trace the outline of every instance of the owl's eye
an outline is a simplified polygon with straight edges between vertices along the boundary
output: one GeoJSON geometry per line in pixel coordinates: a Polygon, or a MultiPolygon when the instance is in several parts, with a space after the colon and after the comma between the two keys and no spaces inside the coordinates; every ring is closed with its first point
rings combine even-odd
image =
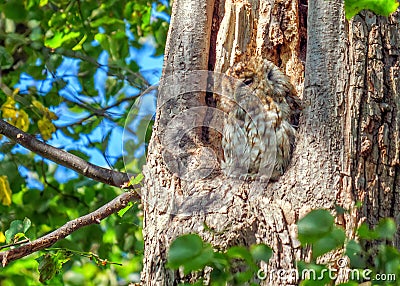
{"type": "Polygon", "coordinates": [[[270,82],[272,80],[273,76],[273,72],[274,71],[270,70],[267,75],[267,78],[270,82]]]}
{"type": "Polygon", "coordinates": [[[251,85],[253,83],[253,79],[251,78],[247,78],[243,80],[243,83],[246,85],[251,85]]]}

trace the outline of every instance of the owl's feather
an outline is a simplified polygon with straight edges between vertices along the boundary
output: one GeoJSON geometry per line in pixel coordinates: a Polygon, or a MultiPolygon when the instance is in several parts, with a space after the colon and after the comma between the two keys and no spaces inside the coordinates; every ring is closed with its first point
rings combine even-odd
{"type": "Polygon", "coordinates": [[[287,76],[278,69],[272,62],[259,58],[253,58],[247,61],[242,61],[227,70],[226,74],[232,78],[223,82],[223,93],[220,99],[220,107],[227,115],[225,119],[222,140],[222,146],[224,153],[224,159],[221,163],[221,168],[224,174],[228,176],[267,179],[275,180],[284,173],[290,161],[295,138],[295,126],[299,111],[299,100],[287,76]]]}

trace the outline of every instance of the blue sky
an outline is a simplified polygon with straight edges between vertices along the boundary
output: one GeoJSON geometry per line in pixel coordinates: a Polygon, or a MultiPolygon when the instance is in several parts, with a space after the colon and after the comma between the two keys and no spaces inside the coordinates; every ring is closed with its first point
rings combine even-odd
{"type": "MultiPolygon", "coordinates": [[[[111,163],[113,163],[113,158],[120,156],[123,152],[123,128],[117,128],[109,122],[104,119],[102,124],[94,129],[92,133],[86,136],[81,136],[80,140],[74,141],[69,137],[67,137],[59,130],[47,143],[55,147],[61,148],[65,150],[78,149],[90,156],[90,162],[99,166],[108,167],[109,164],[101,153],[96,150],[85,147],[91,142],[101,142],[108,130],[112,129],[112,134],[110,138],[107,150],[102,150],[111,163]]],[[[107,77],[107,68],[105,67],[98,69],[95,75],[95,85],[100,95],[93,97],[85,97],[80,94],[81,88],[77,75],[79,71],[80,60],[65,58],[56,71],[56,78],[62,78],[67,84],[59,93],[61,103],[61,97],[65,98],[71,101],[82,100],[86,102],[95,101],[103,106],[111,105],[114,102],[105,102],[104,95],[105,82],[107,77]]],[[[155,50],[151,37],[145,40],[141,49],[136,49],[130,46],[130,54],[126,61],[134,60],[139,65],[141,73],[150,84],[155,84],[159,81],[163,60],[163,56],[154,57],[155,50]]],[[[35,86],[39,93],[45,94],[51,90],[52,84],[55,80],[53,75],[49,74],[45,80],[36,80],[24,73],[20,76],[20,81],[15,87],[20,88],[21,94],[31,86],[35,86]]],[[[51,110],[60,118],[53,123],[57,126],[64,126],[76,121],[84,117],[89,114],[77,114],[72,112],[67,108],[66,104],[63,103],[51,110]]],[[[133,120],[131,126],[137,126],[140,118],[147,115],[153,115],[156,107],[156,101],[154,95],[150,94],[143,97],[140,104],[140,110],[137,119],[133,120]]],[[[57,166],[56,179],[62,183],[72,178],[78,176],[73,172],[61,166],[57,166]]],[[[28,183],[30,187],[42,189],[42,184],[35,178],[35,174],[30,172],[25,167],[20,168],[21,175],[28,177],[28,183]]],[[[131,96],[137,94],[137,90],[127,85],[122,89],[126,96],[131,96]]],[[[101,64],[106,65],[108,60],[108,53],[103,51],[97,60],[101,64]]],[[[23,147],[17,147],[13,152],[26,152],[23,147]]],[[[121,108],[132,108],[132,103],[125,103],[121,108]]],[[[143,154],[144,148],[134,151],[139,155],[143,154]]],[[[169,22],[169,16],[161,13],[158,17],[165,17],[169,22]]],[[[37,161],[43,160],[39,156],[35,156],[37,161]]],[[[119,111],[117,106],[114,111],[119,111]]],[[[131,34],[127,37],[133,37],[131,34]]]]}

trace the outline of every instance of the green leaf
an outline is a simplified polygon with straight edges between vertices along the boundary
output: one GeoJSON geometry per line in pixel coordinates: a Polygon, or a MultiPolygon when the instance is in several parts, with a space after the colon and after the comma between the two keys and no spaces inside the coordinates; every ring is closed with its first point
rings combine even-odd
{"type": "Polygon", "coordinates": [[[178,237],[175,241],[173,241],[168,252],[168,262],[167,266],[173,269],[177,269],[181,266],[183,266],[185,275],[193,271],[201,269],[211,261],[213,257],[213,250],[209,244],[204,244],[202,240],[198,235],[194,234],[189,234],[178,237]]]}
{"type": "Polygon", "coordinates": [[[194,258],[200,254],[203,248],[203,241],[198,235],[194,234],[188,234],[179,237],[173,241],[170,247],[168,254],[168,262],[170,267],[177,268],[187,261],[194,258]]]}
{"type": "Polygon", "coordinates": [[[399,250],[393,247],[394,246],[383,245],[379,245],[379,249],[378,256],[374,259],[376,266],[377,270],[381,270],[381,272],[388,273],[399,273],[400,275],[400,255],[399,250]]]}
{"type": "Polygon", "coordinates": [[[31,222],[29,218],[25,217],[23,223],[23,232],[26,233],[31,226],[31,222]]]}
{"type": "Polygon", "coordinates": [[[27,227],[29,228],[27,222],[23,222],[20,220],[15,220],[11,222],[10,227],[9,229],[5,231],[6,242],[8,243],[12,243],[17,238],[23,237],[25,231],[23,230],[27,227]]]}
{"type": "Polygon", "coordinates": [[[7,69],[11,67],[14,61],[13,57],[12,56],[4,47],[0,46],[0,70],[2,70],[7,69]]]}
{"type": "Polygon", "coordinates": [[[144,177],[145,176],[141,173],[140,173],[135,177],[133,177],[130,179],[129,186],[135,185],[141,183],[144,177]]]}
{"type": "Polygon", "coordinates": [[[13,45],[13,48],[20,45],[24,45],[28,44],[28,42],[25,36],[17,33],[11,33],[7,34],[7,41],[8,43],[13,45]]]}
{"type": "Polygon", "coordinates": [[[297,226],[298,224],[298,238],[302,245],[313,243],[331,231],[333,227],[334,223],[334,217],[326,210],[313,210],[304,217],[298,221],[297,226]]]}
{"type": "Polygon", "coordinates": [[[214,252],[211,246],[212,245],[207,244],[199,255],[188,261],[182,265],[184,269],[184,274],[186,275],[194,271],[200,270],[204,268],[205,266],[209,264],[212,259],[214,255],[214,252]]]}
{"type": "Polygon", "coordinates": [[[129,202],[127,206],[119,211],[117,213],[119,217],[122,217],[128,210],[132,208],[133,204],[132,202],[129,202]]]}
{"type": "Polygon", "coordinates": [[[213,269],[210,275],[211,284],[210,285],[226,286],[226,283],[231,275],[222,269],[214,268],[213,269]]]}
{"type": "Polygon", "coordinates": [[[393,239],[395,234],[396,234],[397,228],[396,224],[394,220],[390,218],[383,218],[385,219],[381,219],[375,229],[375,231],[380,239],[386,239],[391,240],[393,239]]]}
{"type": "Polygon", "coordinates": [[[302,286],[312,286],[329,285],[328,281],[332,281],[331,280],[329,276],[329,269],[324,265],[317,264],[313,263],[306,263],[303,261],[301,261],[297,263],[299,273],[301,273],[302,277],[306,279],[299,284],[302,286]]]}
{"type": "Polygon", "coordinates": [[[270,258],[271,258],[273,253],[271,248],[264,244],[255,244],[257,245],[252,245],[250,248],[250,252],[252,256],[255,261],[261,261],[268,262],[270,258]]]}
{"type": "Polygon", "coordinates": [[[358,229],[357,231],[357,235],[358,237],[363,239],[370,240],[376,239],[379,237],[377,233],[373,230],[370,230],[367,224],[366,223],[362,223],[358,229]]]}
{"type": "Polygon", "coordinates": [[[315,258],[322,255],[343,245],[344,242],[346,237],[343,229],[336,227],[334,227],[332,231],[320,239],[315,242],[312,246],[312,254],[314,258],[315,258]]]}
{"type": "Polygon", "coordinates": [[[38,80],[42,80],[46,79],[47,75],[47,73],[42,71],[46,70],[45,69],[45,67],[41,65],[40,66],[32,65],[31,65],[26,68],[26,72],[33,77],[38,80]]]}
{"type": "Polygon", "coordinates": [[[177,268],[187,261],[195,257],[200,254],[203,248],[203,240],[198,235],[194,234],[187,234],[179,237],[172,242],[168,252],[168,263],[170,267],[177,268]]]}
{"type": "Polygon", "coordinates": [[[129,63],[129,70],[131,70],[133,72],[138,72],[140,68],[136,61],[131,60],[129,63]]]}
{"type": "Polygon", "coordinates": [[[243,259],[247,263],[251,265],[253,265],[254,264],[252,255],[248,249],[242,246],[234,246],[230,248],[229,248],[226,253],[229,258],[232,259],[243,259]]]}
{"type": "Polygon", "coordinates": [[[157,45],[157,49],[156,56],[161,55],[163,52],[164,47],[166,40],[167,35],[169,26],[167,22],[166,24],[165,21],[159,28],[155,30],[154,34],[157,45]],[[161,53],[157,50],[160,49],[161,51],[161,53]]]}
{"type": "Polygon", "coordinates": [[[66,253],[65,251],[59,251],[54,254],[52,253],[48,253],[44,255],[37,258],[36,260],[39,264],[38,269],[40,274],[39,281],[43,283],[51,279],[57,274],[59,273],[62,268],[63,264],[64,264],[70,260],[71,255],[66,253]]]}
{"type": "Polygon", "coordinates": [[[10,1],[5,1],[7,2],[3,5],[2,9],[6,17],[17,22],[21,22],[24,21],[27,15],[27,12],[23,3],[25,2],[17,0],[12,0],[10,1]]]}
{"type": "Polygon", "coordinates": [[[113,17],[105,16],[91,22],[90,24],[91,26],[96,28],[101,26],[117,24],[123,25],[125,23],[120,19],[115,18],[113,17]]]}
{"type": "Polygon", "coordinates": [[[53,260],[51,255],[50,254],[46,254],[36,259],[39,264],[38,269],[40,274],[39,281],[43,283],[48,280],[52,279],[55,275],[57,273],[57,269],[56,265],[53,260]]]}
{"type": "Polygon", "coordinates": [[[254,276],[254,275],[253,271],[249,270],[247,271],[235,273],[234,277],[234,281],[240,285],[244,285],[247,282],[251,280],[254,276]]]}
{"type": "Polygon", "coordinates": [[[399,5],[399,3],[395,0],[345,0],[345,9],[346,19],[349,20],[361,11],[364,10],[369,10],[379,15],[388,16],[392,13],[396,11],[399,5]]]}
{"type": "Polygon", "coordinates": [[[228,265],[229,267],[229,263],[230,263],[227,257],[227,256],[220,252],[215,252],[211,262],[213,265],[214,269],[220,269],[222,272],[228,265]]]}
{"type": "Polygon", "coordinates": [[[358,242],[355,241],[355,240],[351,240],[347,243],[346,247],[346,251],[345,253],[348,258],[349,256],[350,261],[350,265],[355,268],[359,268],[361,269],[366,267],[366,263],[365,259],[362,255],[362,249],[358,242]]]}
{"type": "Polygon", "coordinates": [[[101,46],[103,49],[109,51],[110,49],[110,39],[107,35],[100,33],[99,33],[95,35],[94,38],[101,46]]]}
{"type": "Polygon", "coordinates": [[[65,32],[57,31],[52,38],[48,39],[45,40],[45,46],[50,47],[48,48],[56,49],[62,46],[64,44],[63,43],[67,42],[72,39],[76,38],[80,36],[80,32],[70,32],[66,34],[63,33],[65,32]]]}

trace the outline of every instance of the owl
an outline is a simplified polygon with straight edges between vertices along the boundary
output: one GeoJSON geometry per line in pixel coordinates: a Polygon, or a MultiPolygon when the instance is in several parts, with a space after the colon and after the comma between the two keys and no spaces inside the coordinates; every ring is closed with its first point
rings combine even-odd
{"type": "Polygon", "coordinates": [[[269,61],[255,56],[247,61],[241,61],[228,69],[226,73],[228,77],[223,80],[222,87],[222,93],[219,97],[219,106],[225,115],[222,133],[222,146],[224,158],[221,163],[221,170],[226,176],[244,179],[277,180],[284,172],[289,165],[294,145],[297,123],[300,111],[300,102],[296,95],[295,91],[288,78],[279,68],[269,61]]]}

